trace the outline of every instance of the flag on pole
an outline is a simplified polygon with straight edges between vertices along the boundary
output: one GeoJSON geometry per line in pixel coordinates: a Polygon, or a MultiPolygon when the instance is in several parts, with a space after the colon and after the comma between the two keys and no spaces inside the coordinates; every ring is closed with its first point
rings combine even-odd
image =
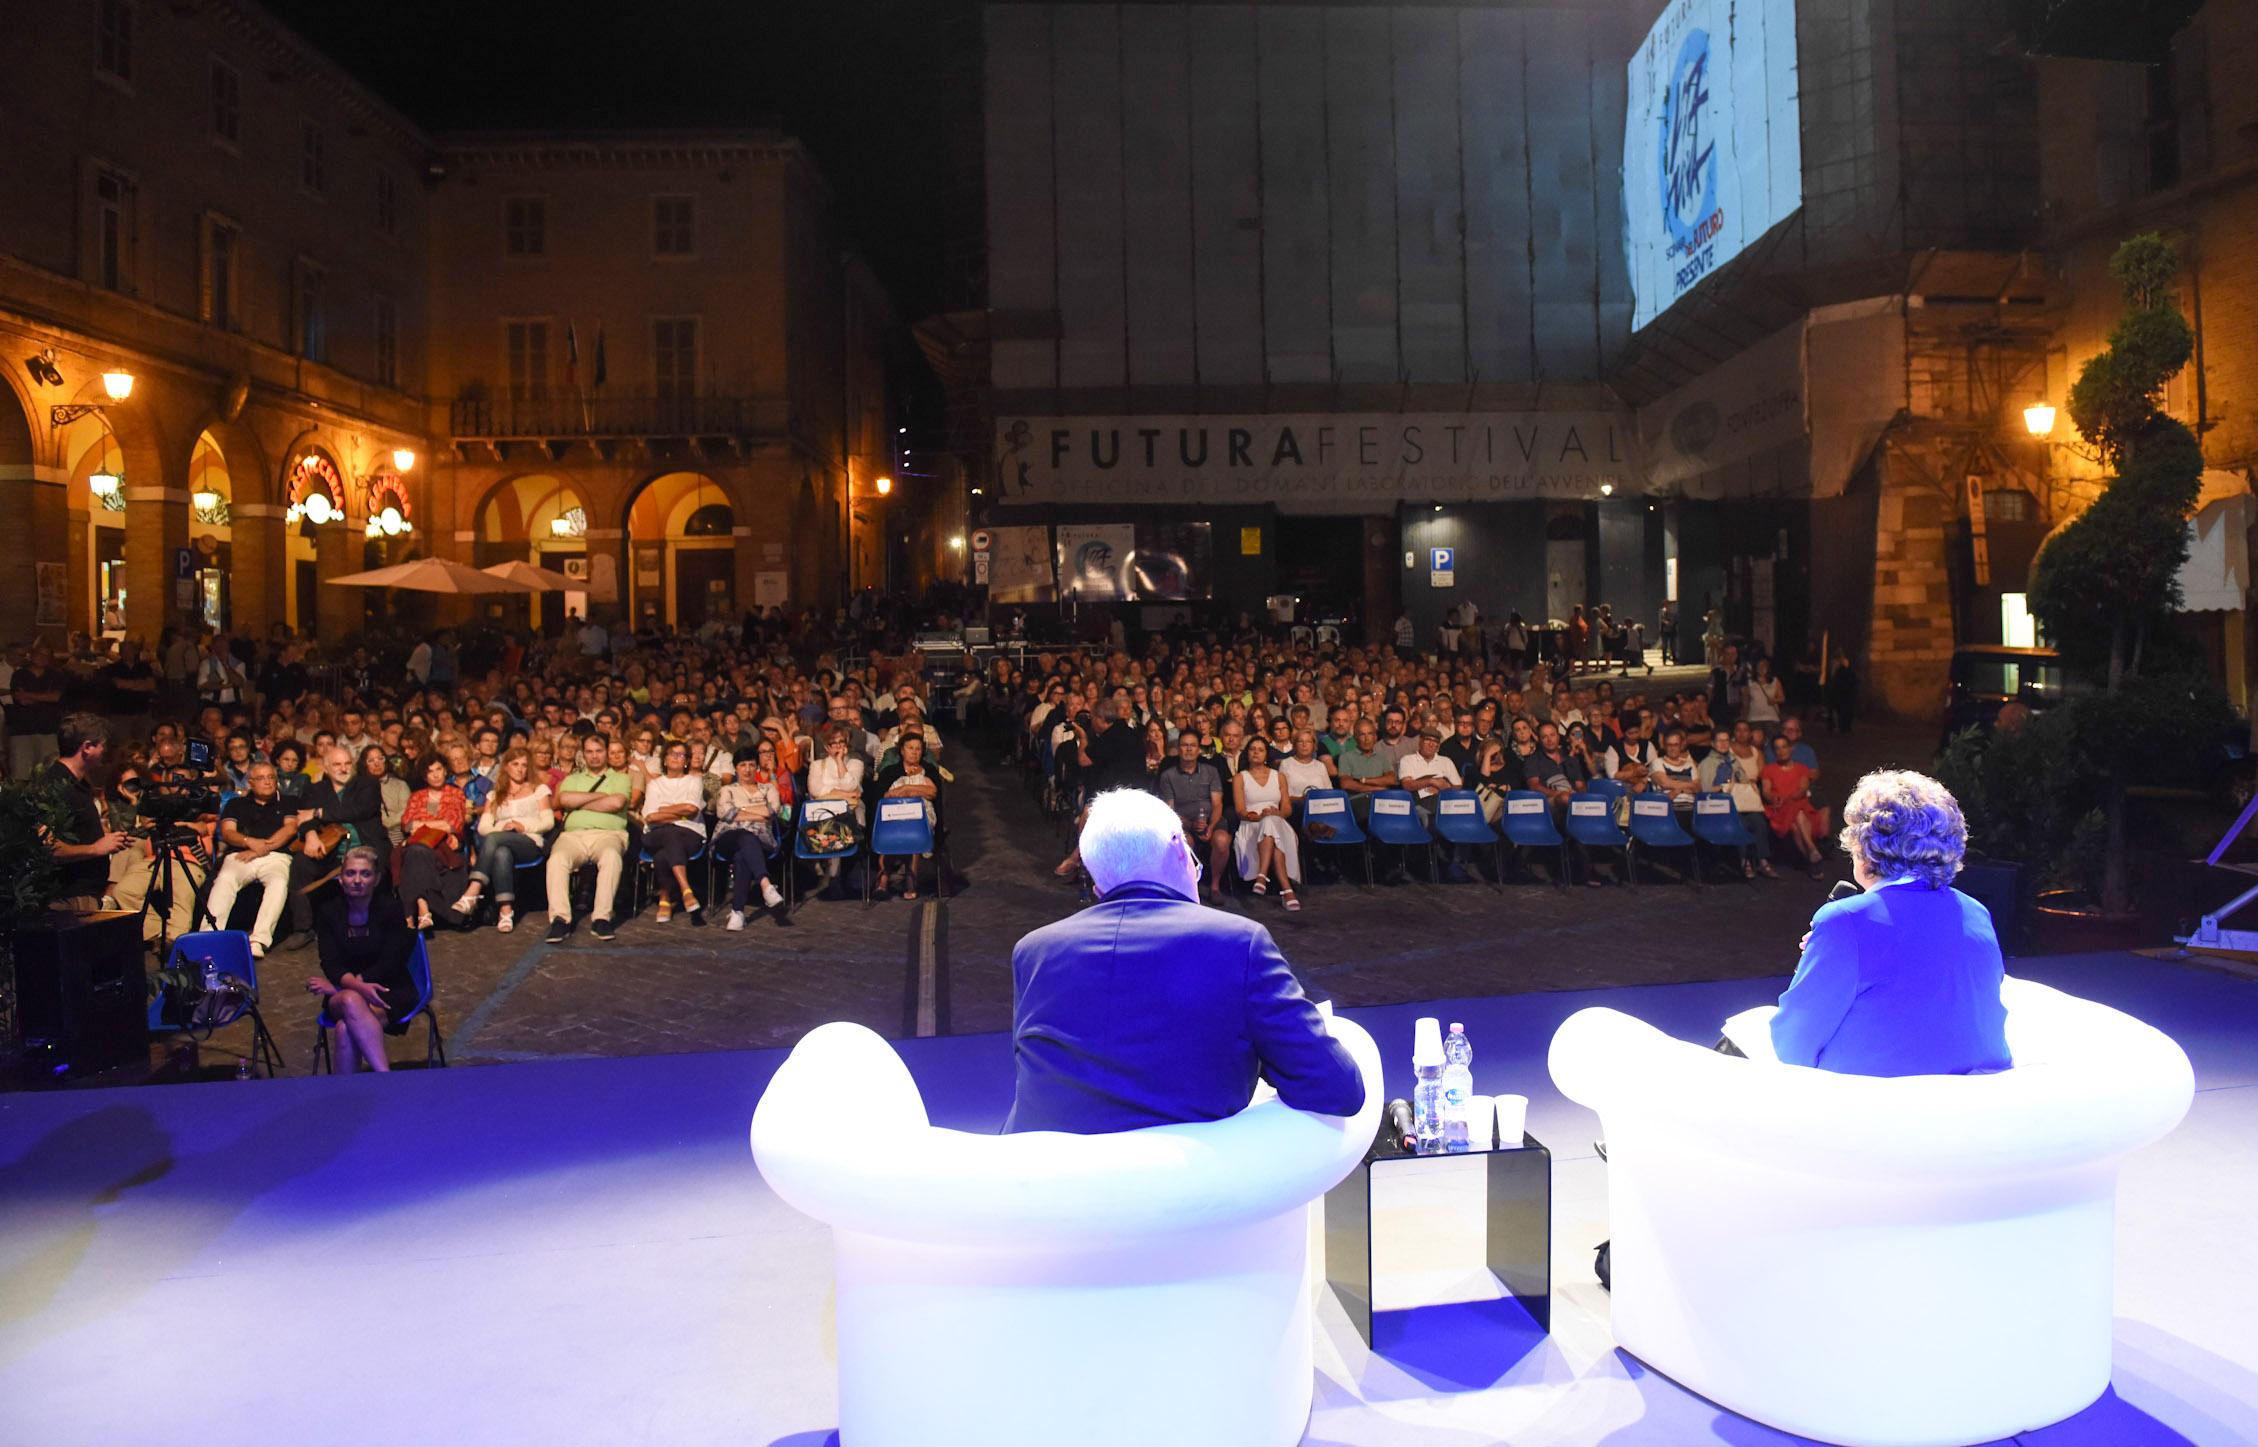
{"type": "Polygon", "coordinates": [[[578,352],[576,330],[574,324],[568,319],[566,339],[566,380],[568,387],[577,392],[578,384],[577,378],[578,352]]]}
{"type": "Polygon", "coordinates": [[[592,372],[592,384],[600,388],[606,382],[606,363],[605,338],[603,328],[600,323],[595,339],[592,372]]]}

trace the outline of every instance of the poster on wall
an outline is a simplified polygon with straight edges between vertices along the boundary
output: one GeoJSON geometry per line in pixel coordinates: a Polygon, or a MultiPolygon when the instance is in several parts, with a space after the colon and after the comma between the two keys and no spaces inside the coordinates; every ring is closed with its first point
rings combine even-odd
{"type": "Polygon", "coordinates": [[[784,607],[788,600],[788,573],[783,570],[762,570],[755,573],[754,582],[754,603],[757,608],[784,607]]]}
{"type": "Polygon", "coordinates": [[[1151,602],[1184,602],[1210,598],[1214,568],[1212,525],[1208,522],[1059,525],[1057,555],[1063,596],[1085,602],[1128,601],[1151,602]]]}
{"type": "Polygon", "coordinates": [[[635,548],[636,584],[637,588],[654,588],[662,585],[664,574],[664,547],[660,544],[637,544],[635,548]]]}
{"type": "Polygon", "coordinates": [[[1128,524],[1061,524],[1056,529],[1057,572],[1062,597],[1081,602],[1110,602],[1130,597],[1125,571],[1135,547],[1135,528],[1128,524]]]}
{"type": "Polygon", "coordinates": [[[1136,524],[1135,543],[1126,572],[1127,596],[1140,601],[1173,602],[1204,600],[1212,596],[1213,564],[1212,524],[1205,522],[1136,524]]]}
{"type": "Polygon", "coordinates": [[[589,580],[588,594],[591,602],[599,604],[616,604],[619,600],[618,562],[613,553],[606,551],[593,554],[589,559],[589,580]]]}
{"type": "Polygon", "coordinates": [[[992,534],[989,571],[990,598],[996,603],[1033,603],[1054,601],[1056,596],[1049,528],[1045,526],[1021,526],[986,529],[992,534]]]}
{"type": "MultiPolygon", "coordinates": [[[[40,562],[35,564],[36,588],[36,604],[35,627],[62,627],[65,623],[67,576],[66,565],[58,562],[40,562]]],[[[104,619],[104,627],[108,628],[108,618],[104,619]]]]}
{"type": "Polygon", "coordinates": [[[1630,60],[1624,146],[1624,239],[1634,294],[1633,328],[1642,328],[1802,203],[1794,0],[1671,0],[1630,60]]]}

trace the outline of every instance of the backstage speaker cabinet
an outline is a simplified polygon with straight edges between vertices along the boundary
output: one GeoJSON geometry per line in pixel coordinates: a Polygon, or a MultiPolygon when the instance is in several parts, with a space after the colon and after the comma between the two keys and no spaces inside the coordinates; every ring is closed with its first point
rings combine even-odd
{"type": "Polygon", "coordinates": [[[146,997],[140,915],[115,911],[86,915],[54,913],[15,932],[14,947],[19,1030],[27,1066],[39,1076],[80,1076],[146,1060],[146,997]]]}

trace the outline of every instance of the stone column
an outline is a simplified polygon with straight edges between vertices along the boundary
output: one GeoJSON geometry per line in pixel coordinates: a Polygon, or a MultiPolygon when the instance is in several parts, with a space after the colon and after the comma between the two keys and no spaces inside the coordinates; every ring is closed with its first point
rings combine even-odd
{"type": "MultiPolygon", "coordinates": [[[[176,558],[189,544],[190,496],[185,477],[166,477],[163,485],[127,485],[124,490],[127,501],[125,557],[127,630],[155,643],[166,624],[189,617],[193,608],[193,592],[188,593],[189,606],[182,607],[180,589],[193,589],[193,579],[179,579],[176,558]]],[[[126,477],[160,475],[158,454],[135,456],[135,449],[127,448],[126,477]]]]}
{"type": "MultiPolygon", "coordinates": [[[[316,595],[312,602],[319,637],[333,649],[362,630],[364,614],[363,590],[330,585],[330,579],[359,571],[363,535],[343,522],[332,522],[316,529],[316,595]]],[[[300,599],[301,619],[307,615],[307,600],[300,599]]]]}
{"type": "Polygon", "coordinates": [[[584,534],[590,571],[588,614],[591,619],[604,622],[608,628],[624,618],[631,630],[632,560],[627,535],[623,529],[603,529],[590,527],[584,534]],[[611,574],[612,596],[607,600],[601,597],[602,574],[608,562],[611,574]]]}
{"type": "Polygon", "coordinates": [[[1362,643],[1369,645],[1392,641],[1392,627],[1401,603],[1402,570],[1399,522],[1394,515],[1371,515],[1362,519],[1363,598],[1362,643]]]}
{"type": "Polygon", "coordinates": [[[285,619],[286,601],[284,578],[287,551],[283,507],[272,504],[250,503],[231,506],[231,591],[236,629],[264,638],[272,625],[285,619]]]}
{"type": "Polygon", "coordinates": [[[26,642],[39,632],[52,643],[60,643],[66,628],[84,625],[74,617],[73,591],[90,592],[84,570],[84,551],[68,552],[67,480],[60,472],[33,464],[0,465],[0,519],[10,520],[0,531],[0,642],[26,642]],[[40,626],[37,611],[38,563],[60,564],[70,557],[82,560],[67,579],[62,618],[40,626]]]}

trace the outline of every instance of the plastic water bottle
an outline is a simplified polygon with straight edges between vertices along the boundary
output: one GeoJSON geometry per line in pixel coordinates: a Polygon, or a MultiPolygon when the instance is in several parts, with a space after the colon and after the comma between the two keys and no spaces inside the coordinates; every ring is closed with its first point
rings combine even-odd
{"type": "Polygon", "coordinates": [[[1416,1021],[1413,1061],[1415,1076],[1413,1096],[1414,1130],[1417,1151],[1422,1154],[1443,1150],[1443,1080],[1445,1061],[1441,1041],[1439,1021],[1433,1017],[1422,1017],[1416,1021]]]}
{"type": "Polygon", "coordinates": [[[1462,1023],[1453,1022],[1443,1046],[1445,1065],[1441,1078],[1444,1148],[1449,1151],[1467,1151],[1471,1143],[1470,1099],[1473,1094],[1470,1064],[1473,1052],[1462,1023]]]}

